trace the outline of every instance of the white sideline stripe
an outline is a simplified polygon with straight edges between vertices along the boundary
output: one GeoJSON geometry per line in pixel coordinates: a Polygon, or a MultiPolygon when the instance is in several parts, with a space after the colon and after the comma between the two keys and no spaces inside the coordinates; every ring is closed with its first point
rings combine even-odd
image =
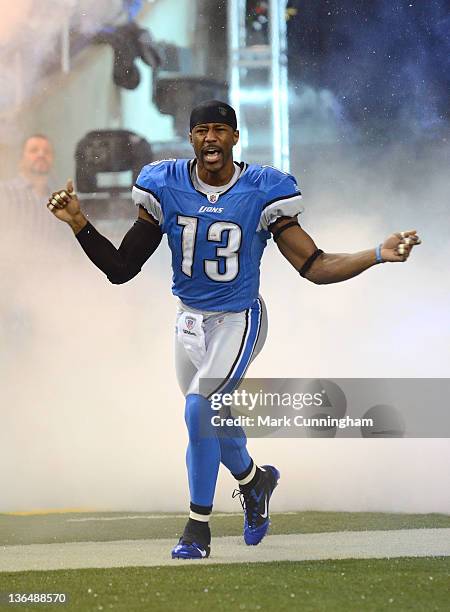
{"type": "MultiPolygon", "coordinates": [[[[450,556],[450,528],[436,529],[407,529],[403,530],[277,535],[266,537],[263,543],[255,547],[245,545],[241,536],[213,538],[211,557],[200,562],[221,564],[278,561],[303,561],[352,558],[356,559],[437,556],[450,556]]],[[[15,572],[19,571],[146,566],[159,566],[186,567],[186,561],[170,559],[170,552],[176,543],[176,538],[156,540],[132,540],[105,542],[85,542],[4,546],[0,547],[0,571],[15,572]]]]}
{"type": "MultiPolygon", "coordinates": [[[[117,517],[90,517],[66,519],[66,522],[80,522],[103,521],[132,520],[136,520],[140,519],[149,520],[157,519],[184,518],[188,518],[188,513],[183,514],[153,514],[147,515],[129,515],[117,517]]],[[[217,513],[219,512],[211,514],[212,518],[217,517],[222,517],[243,516],[242,512],[234,513],[217,513]]],[[[277,512],[276,515],[294,515],[299,513],[293,511],[291,512],[277,512]]]]}

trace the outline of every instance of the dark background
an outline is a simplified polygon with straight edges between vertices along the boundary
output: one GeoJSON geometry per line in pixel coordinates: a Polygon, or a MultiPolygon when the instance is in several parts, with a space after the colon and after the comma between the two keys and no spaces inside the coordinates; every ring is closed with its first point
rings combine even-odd
{"type": "MultiPolygon", "coordinates": [[[[444,138],[450,116],[450,3],[445,0],[418,1],[410,0],[322,0],[318,2],[291,0],[288,5],[292,14],[288,23],[289,66],[290,84],[296,91],[308,87],[330,90],[335,97],[337,114],[346,122],[357,128],[358,134],[371,138],[385,138],[400,130],[404,136],[426,136],[444,138]]],[[[292,118],[295,123],[295,107],[292,118]]]]}

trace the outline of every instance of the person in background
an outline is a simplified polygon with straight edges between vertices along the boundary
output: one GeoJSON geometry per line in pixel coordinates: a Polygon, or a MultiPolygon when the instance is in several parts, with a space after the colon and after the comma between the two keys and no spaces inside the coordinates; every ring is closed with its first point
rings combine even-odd
{"type": "Polygon", "coordinates": [[[21,274],[30,276],[30,271],[42,266],[47,269],[57,255],[66,257],[73,257],[75,250],[71,244],[70,233],[58,232],[47,211],[45,204],[48,197],[48,192],[53,190],[59,179],[54,174],[54,165],[55,155],[52,143],[48,137],[38,132],[27,137],[23,143],[16,176],[8,180],[0,181],[0,213],[1,217],[0,234],[0,255],[3,265],[1,275],[16,278],[21,274]]]}
{"type": "Polygon", "coordinates": [[[38,326],[36,310],[48,288],[46,284],[52,278],[54,284],[56,272],[53,265],[55,256],[63,256],[66,260],[73,250],[70,243],[70,235],[56,230],[53,220],[49,217],[45,203],[56,181],[52,174],[54,166],[54,149],[48,137],[42,134],[34,134],[27,137],[23,144],[15,177],[0,182],[0,342],[5,350],[5,355],[10,355],[11,349],[20,349],[25,351],[31,337],[36,331],[38,326]]]}
{"type": "Polygon", "coordinates": [[[7,236],[12,231],[16,238],[22,235],[25,239],[28,230],[32,228],[42,236],[42,232],[56,237],[53,226],[49,222],[45,207],[41,204],[47,199],[47,195],[52,186],[51,173],[53,169],[54,159],[53,147],[49,139],[41,134],[33,134],[24,141],[18,167],[18,175],[10,180],[0,182],[0,203],[2,214],[2,227],[7,236]]]}

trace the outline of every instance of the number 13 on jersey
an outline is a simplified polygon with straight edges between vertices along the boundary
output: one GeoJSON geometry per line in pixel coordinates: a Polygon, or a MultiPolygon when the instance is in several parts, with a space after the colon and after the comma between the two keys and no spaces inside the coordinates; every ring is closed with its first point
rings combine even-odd
{"type": "MultiPolygon", "coordinates": [[[[218,258],[222,258],[224,271],[220,272],[220,260],[216,259],[212,260],[208,259],[203,259],[203,265],[204,271],[207,277],[214,281],[223,282],[229,282],[235,279],[239,272],[239,250],[241,245],[242,233],[240,226],[234,223],[225,221],[218,221],[210,224],[207,230],[207,241],[215,243],[222,242],[223,231],[228,233],[226,246],[216,246],[216,253],[218,258]]],[[[181,240],[182,258],[182,272],[189,277],[192,277],[194,260],[197,243],[198,218],[178,215],[177,220],[177,224],[183,228],[181,240]]]]}

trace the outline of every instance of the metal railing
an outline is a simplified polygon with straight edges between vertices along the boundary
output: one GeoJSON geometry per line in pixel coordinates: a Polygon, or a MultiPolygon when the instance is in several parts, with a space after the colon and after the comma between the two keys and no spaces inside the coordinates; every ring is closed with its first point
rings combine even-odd
{"type": "Polygon", "coordinates": [[[254,146],[255,134],[263,131],[265,135],[263,139],[270,142],[272,164],[284,171],[289,171],[290,162],[289,149],[288,77],[287,66],[286,0],[269,0],[267,19],[267,31],[256,38],[249,29],[248,18],[248,0],[228,0],[228,33],[230,102],[237,112],[241,133],[241,143],[236,150],[236,156],[240,158],[243,148],[247,153],[254,146]],[[270,105],[270,113],[265,122],[263,105],[270,105]],[[256,114],[258,120],[252,121],[256,114]]]}

